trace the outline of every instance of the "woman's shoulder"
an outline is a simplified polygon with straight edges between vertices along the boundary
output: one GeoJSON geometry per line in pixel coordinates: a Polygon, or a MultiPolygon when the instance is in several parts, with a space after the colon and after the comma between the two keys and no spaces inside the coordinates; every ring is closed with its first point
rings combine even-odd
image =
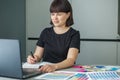
{"type": "Polygon", "coordinates": [[[46,32],[44,33],[48,32],[51,32],[52,31],[52,27],[46,27],[48,28],[44,28],[42,32],[46,32]]]}
{"type": "Polygon", "coordinates": [[[44,31],[48,31],[52,29],[52,27],[47,27],[42,30],[44,31]]]}
{"type": "Polygon", "coordinates": [[[73,34],[77,34],[75,33],[79,34],[79,30],[75,29],[71,27],[70,32],[73,34]]]}

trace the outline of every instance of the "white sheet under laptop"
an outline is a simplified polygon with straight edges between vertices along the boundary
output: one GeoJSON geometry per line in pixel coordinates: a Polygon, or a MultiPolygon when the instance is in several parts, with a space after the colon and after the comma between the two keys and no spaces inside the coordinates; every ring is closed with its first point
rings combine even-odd
{"type": "Polygon", "coordinates": [[[33,68],[29,70],[27,67],[27,69],[28,72],[24,72],[24,70],[26,71],[26,69],[24,69],[22,67],[22,62],[20,50],[19,40],[11,39],[0,39],[0,76],[10,77],[15,78],[25,78],[33,76],[39,74],[41,74],[40,70],[39,72],[38,69],[33,69],[33,68]]]}

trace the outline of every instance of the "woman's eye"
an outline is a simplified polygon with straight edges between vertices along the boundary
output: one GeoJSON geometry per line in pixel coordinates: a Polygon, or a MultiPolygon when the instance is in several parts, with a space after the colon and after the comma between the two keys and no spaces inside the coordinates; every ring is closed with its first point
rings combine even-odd
{"type": "Polygon", "coordinates": [[[61,16],[63,14],[59,13],[58,12],[58,16],[61,16]]]}
{"type": "Polygon", "coordinates": [[[51,16],[55,16],[54,15],[58,16],[62,16],[64,14],[60,13],[51,13],[51,16]]]}
{"type": "Polygon", "coordinates": [[[61,14],[58,14],[58,16],[61,16],[61,14]]]}

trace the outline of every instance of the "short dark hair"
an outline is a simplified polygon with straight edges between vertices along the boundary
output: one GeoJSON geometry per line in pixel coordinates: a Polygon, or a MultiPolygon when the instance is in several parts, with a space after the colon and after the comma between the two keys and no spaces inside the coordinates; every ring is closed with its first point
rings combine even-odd
{"type": "MultiPolygon", "coordinates": [[[[70,15],[66,22],[66,26],[70,26],[74,24],[73,18],[73,14],[71,5],[68,0],[53,0],[53,2],[51,4],[50,9],[50,13],[55,12],[63,12],[67,13],[70,12],[70,15]]],[[[51,20],[50,24],[53,25],[52,21],[51,20]]]]}

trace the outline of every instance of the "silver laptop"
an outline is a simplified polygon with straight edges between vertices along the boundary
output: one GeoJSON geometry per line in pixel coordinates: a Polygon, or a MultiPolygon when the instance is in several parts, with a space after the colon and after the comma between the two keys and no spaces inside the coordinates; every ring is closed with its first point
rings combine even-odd
{"type": "Polygon", "coordinates": [[[8,77],[17,78],[21,78],[19,79],[24,78],[26,78],[34,76],[38,74],[41,74],[40,70],[39,72],[38,69],[32,69],[34,68],[30,69],[23,69],[22,67],[22,63],[20,49],[19,40],[9,39],[0,39],[0,76],[8,77]]]}

